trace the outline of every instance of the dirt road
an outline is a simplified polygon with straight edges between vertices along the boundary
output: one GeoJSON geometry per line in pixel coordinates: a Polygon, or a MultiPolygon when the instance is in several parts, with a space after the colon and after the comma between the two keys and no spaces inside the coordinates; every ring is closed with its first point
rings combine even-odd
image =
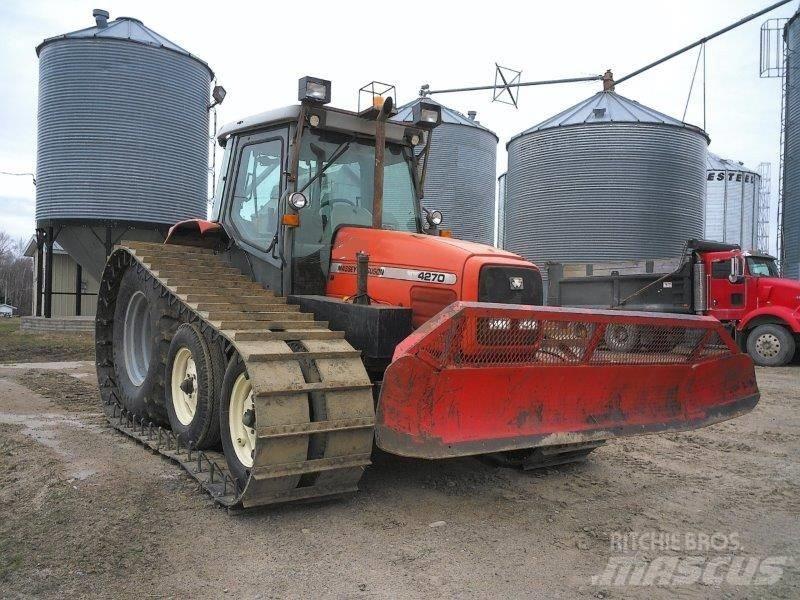
{"type": "Polygon", "coordinates": [[[0,597],[350,597],[671,598],[800,597],[800,367],[758,371],[763,398],[756,410],[740,419],[690,433],[632,439],[601,447],[582,465],[524,473],[488,466],[471,459],[429,462],[378,455],[363,480],[360,494],[345,500],[230,515],[214,506],[178,468],[108,428],[100,415],[91,362],[0,369],[0,597]],[[703,568],[679,586],[674,563],[684,568],[690,556],[703,568]],[[620,564],[630,560],[644,569],[644,579],[626,576],[620,564]]]}

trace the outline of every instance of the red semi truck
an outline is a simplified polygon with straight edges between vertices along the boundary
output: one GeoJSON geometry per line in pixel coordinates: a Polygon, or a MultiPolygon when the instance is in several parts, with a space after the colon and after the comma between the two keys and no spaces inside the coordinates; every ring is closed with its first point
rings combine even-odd
{"type": "MultiPolygon", "coordinates": [[[[748,352],[756,364],[766,366],[781,366],[791,361],[800,345],[800,281],[781,278],[774,257],[765,254],[744,251],[737,245],[701,240],[689,240],[681,257],[673,259],[629,261],[602,263],[548,263],[548,305],[696,314],[713,316],[725,324],[742,348],[748,352]]],[[[647,336],[622,327],[614,327],[606,330],[606,344],[620,350],[648,344],[647,336]]]]}

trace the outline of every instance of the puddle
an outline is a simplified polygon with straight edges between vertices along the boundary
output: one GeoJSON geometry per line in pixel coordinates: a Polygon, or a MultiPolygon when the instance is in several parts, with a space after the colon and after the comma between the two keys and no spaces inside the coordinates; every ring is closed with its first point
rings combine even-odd
{"type": "Polygon", "coordinates": [[[89,466],[89,461],[80,458],[63,446],[61,437],[64,427],[75,429],[86,429],[87,425],[76,419],[56,413],[23,414],[0,412],[0,423],[22,426],[21,433],[52,450],[67,463],[68,467],[75,470],[68,476],[75,480],[84,480],[96,474],[97,470],[89,466]]]}
{"type": "Polygon", "coordinates": [[[94,362],[90,361],[63,361],[61,362],[36,362],[16,363],[0,364],[0,369],[6,368],[13,369],[29,369],[52,370],[63,370],[67,371],[84,368],[94,368],[94,362]]]}

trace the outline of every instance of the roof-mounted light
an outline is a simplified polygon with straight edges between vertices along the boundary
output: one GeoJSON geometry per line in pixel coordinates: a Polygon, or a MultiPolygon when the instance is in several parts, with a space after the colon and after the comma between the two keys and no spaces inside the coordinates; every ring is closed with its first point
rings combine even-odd
{"type": "Polygon", "coordinates": [[[299,80],[298,100],[302,102],[306,101],[321,104],[328,104],[331,100],[331,82],[323,79],[307,76],[299,80]]]}
{"type": "Polygon", "coordinates": [[[413,106],[412,117],[414,125],[418,127],[425,127],[430,128],[438,126],[441,122],[441,106],[430,102],[420,101],[413,106]]]}

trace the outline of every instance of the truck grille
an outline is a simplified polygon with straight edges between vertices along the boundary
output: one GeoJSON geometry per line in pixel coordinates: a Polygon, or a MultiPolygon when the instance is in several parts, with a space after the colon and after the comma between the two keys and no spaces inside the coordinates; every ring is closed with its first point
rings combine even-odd
{"type": "Polygon", "coordinates": [[[478,302],[488,302],[523,305],[543,305],[542,278],[538,270],[528,268],[487,265],[480,270],[478,297],[478,302]]]}

